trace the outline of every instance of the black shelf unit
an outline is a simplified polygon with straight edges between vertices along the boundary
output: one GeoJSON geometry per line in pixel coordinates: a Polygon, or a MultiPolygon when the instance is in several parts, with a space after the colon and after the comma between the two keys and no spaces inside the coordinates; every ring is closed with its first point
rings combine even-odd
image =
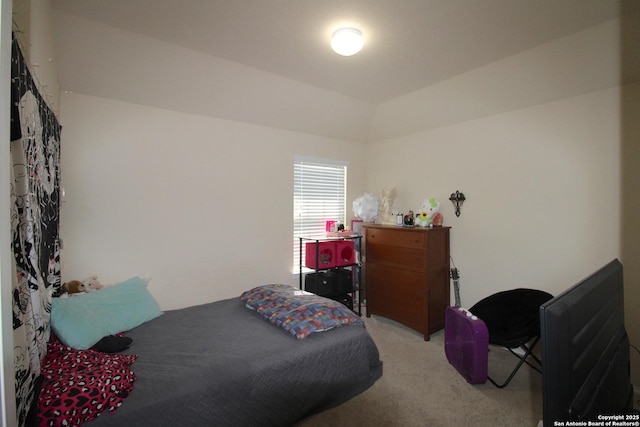
{"type": "Polygon", "coordinates": [[[309,279],[314,281],[314,290],[317,292],[309,291],[317,294],[346,304],[353,311],[360,316],[362,315],[362,236],[360,235],[319,238],[300,237],[299,262],[299,289],[307,291],[307,276],[312,274],[316,276],[309,279]],[[321,264],[320,260],[321,246],[321,242],[338,242],[340,241],[353,241],[355,254],[353,263],[348,263],[337,266],[332,266],[325,268],[316,268],[321,264]],[[334,290],[326,292],[318,292],[323,277],[326,279],[329,275],[334,274],[333,280],[339,280],[344,281],[347,276],[347,271],[349,271],[351,285],[348,289],[334,290]],[[315,267],[306,266],[303,257],[303,249],[310,241],[315,244],[315,267]],[[313,271],[304,275],[303,272],[304,267],[313,271]],[[350,297],[351,307],[347,304],[350,297]]]}

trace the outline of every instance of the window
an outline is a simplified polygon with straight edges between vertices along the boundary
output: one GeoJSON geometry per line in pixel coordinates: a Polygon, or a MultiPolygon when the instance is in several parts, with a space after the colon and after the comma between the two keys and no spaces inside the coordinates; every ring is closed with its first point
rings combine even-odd
{"type": "Polygon", "coordinates": [[[330,220],[344,221],[346,210],[346,184],[347,162],[324,159],[315,159],[296,156],[294,163],[294,203],[293,222],[294,226],[293,239],[293,272],[298,274],[300,259],[300,237],[322,238],[326,236],[325,221],[330,220]]]}

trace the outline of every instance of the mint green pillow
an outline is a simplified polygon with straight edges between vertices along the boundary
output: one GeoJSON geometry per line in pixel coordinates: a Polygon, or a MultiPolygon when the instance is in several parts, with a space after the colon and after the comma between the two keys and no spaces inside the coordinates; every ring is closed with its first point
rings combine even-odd
{"type": "Polygon", "coordinates": [[[64,345],[80,350],[90,348],[105,336],[112,335],[132,329],[163,314],[159,306],[147,288],[147,282],[137,276],[116,285],[106,287],[99,291],[62,298],[53,298],[51,313],[51,328],[64,345]]]}

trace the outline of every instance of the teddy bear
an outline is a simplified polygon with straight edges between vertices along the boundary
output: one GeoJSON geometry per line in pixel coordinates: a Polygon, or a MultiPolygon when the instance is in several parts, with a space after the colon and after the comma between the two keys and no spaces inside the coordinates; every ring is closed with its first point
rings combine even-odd
{"type": "Polygon", "coordinates": [[[103,288],[103,285],[99,281],[97,275],[93,275],[81,281],[77,280],[72,280],[61,285],[60,292],[61,296],[65,298],[68,296],[97,291],[103,288]]]}
{"type": "Polygon", "coordinates": [[[87,292],[92,292],[100,290],[104,287],[103,286],[100,282],[97,275],[92,275],[81,281],[84,285],[86,293],[87,292]]]}
{"type": "Polygon", "coordinates": [[[75,294],[82,293],[86,292],[85,284],[77,280],[73,280],[68,282],[63,283],[60,290],[61,293],[65,293],[69,295],[75,294]]]}

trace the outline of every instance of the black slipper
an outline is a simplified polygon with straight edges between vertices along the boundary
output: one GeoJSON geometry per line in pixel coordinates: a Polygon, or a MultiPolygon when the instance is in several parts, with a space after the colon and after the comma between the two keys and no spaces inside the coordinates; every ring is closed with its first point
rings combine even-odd
{"type": "Polygon", "coordinates": [[[116,353],[125,350],[132,342],[132,338],[123,336],[121,337],[110,335],[103,338],[90,348],[94,350],[107,353],[116,353]]]}

